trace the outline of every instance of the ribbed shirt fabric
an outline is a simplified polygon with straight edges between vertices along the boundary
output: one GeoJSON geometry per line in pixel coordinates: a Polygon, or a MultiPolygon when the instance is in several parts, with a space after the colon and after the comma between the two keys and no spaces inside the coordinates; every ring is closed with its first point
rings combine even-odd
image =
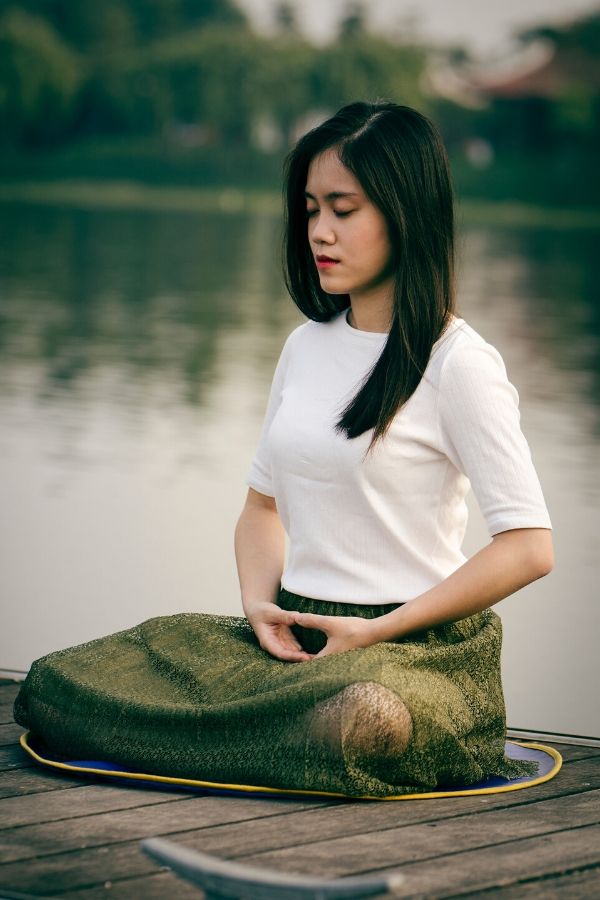
{"type": "Polygon", "coordinates": [[[355,329],[348,323],[346,309],[327,322],[306,321],[288,335],[275,370],[260,440],[245,483],[274,499],[289,539],[289,551],[281,583],[289,591],[315,599],[368,604],[408,602],[442,581],[468,559],[461,551],[468,515],[465,497],[472,487],[491,536],[505,530],[526,527],[553,528],[527,441],[521,430],[518,392],[508,379],[501,354],[461,317],[454,317],[434,347],[424,375],[415,392],[395,416],[383,441],[364,459],[373,430],[350,440],[335,430],[334,424],[380,355],[388,335],[355,329]]]}

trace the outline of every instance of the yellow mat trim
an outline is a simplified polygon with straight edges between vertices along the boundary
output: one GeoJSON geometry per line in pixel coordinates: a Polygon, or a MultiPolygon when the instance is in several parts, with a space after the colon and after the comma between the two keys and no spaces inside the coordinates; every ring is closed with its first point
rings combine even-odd
{"type": "Polygon", "coordinates": [[[250,793],[260,792],[281,795],[317,796],[360,800],[358,799],[386,801],[428,799],[502,793],[536,786],[552,779],[561,769],[563,760],[561,754],[552,747],[533,742],[508,741],[515,745],[543,751],[550,755],[554,761],[552,769],[544,775],[529,781],[495,787],[449,791],[436,791],[395,795],[380,797],[369,795],[350,796],[342,793],[313,790],[287,789],[264,786],[229,784],[166,776],[76,766],[47,759],[38,754],[29,744],[30,731],[20,736],[21,747],[40,764],[61,770],[71,772],[120,778],[175,785],[231,790],[250,793]]]}

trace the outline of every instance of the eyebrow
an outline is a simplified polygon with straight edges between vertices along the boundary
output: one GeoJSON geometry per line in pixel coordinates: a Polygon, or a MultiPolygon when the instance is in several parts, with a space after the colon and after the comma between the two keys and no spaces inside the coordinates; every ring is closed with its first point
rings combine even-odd
{"type": "MultiPolygon", "coordinates": [[[[324,196],[326,200],[333,200],[346,197],[358,196],[357,192],[347,192],[333,191],[324,196]]],[[[311,199],[316,200],[316,199],[312,194],[307,191],[304,191],[304,196],[311,199]]]]}

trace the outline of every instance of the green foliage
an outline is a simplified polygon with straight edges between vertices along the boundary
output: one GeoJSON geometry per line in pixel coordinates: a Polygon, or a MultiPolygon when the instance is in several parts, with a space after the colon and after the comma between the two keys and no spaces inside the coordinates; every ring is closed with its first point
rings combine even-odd
{"type": "Polygon", "coordinates": [[[384,96],[423,106],[425,102],[418,85],[425,58],[422,49],[391,45],[382,39],[362,33],[339,44],[319,49],[289,31],[268,39],[240,27],[212,24],[126,51],[116,50],[95,66],[86,89],[85,108],[106,124],[104,130],[137,134],[159,134],[176,133],[180,125],[193,124],[204,128],[206,142],[248,146],[256,119],[266,117],[278,129],[284,145],[290,145],[295,123],[311,109],[334,109],[354,98],[384,96]]]}
{"type": "Polygon", "coordinates": [[[0,20],[0,129],[5,145],[30,144],[37,141],[50,142],[59,138],[69,129],[75,109],[75,102],[84,74],[83,61],[64,42],[44,19],[33,16],[17,8],[5,10],[0,20]]]}
{"type": "Polygon", "coordinates": [[[598,128],[597,118],[598,112],[598,99],[586,84],[580,83],[573,83],[564,90],[553,106],[553,124],[556,129],[572,135],[585,135],[593,129],[595,123],[598,128]]]}
{"type": "Polygon", "coordinates": [[[362,4],[350,5],[341,26],[343,38],[319,49],[299,35],[290,3],[281,2],[278,9],[279,32],[270,39],[254,33],[232,0],[105,0],[101,4],[56,0],[21,0],[20,7],[5,11],[3,19],[6,50],[0,70],[0,94],[4,99],[4,116],[13,145],[45,145],[62,137],[66,141],[93,135],[158,136],[171,151],[191,146],[252,147],[261,123],[270,129],[272,149],[276,154],[292,144],[299,122],[308,116],[334,110],[352,99],[385,97],[426,109],[430,103],[419,87],[426,56],[423,47],[393,44],[366,31],[362,4]],[[52,103],[37,96],[45,92],[55,97],[52,103]],[[46,19],[32,14],[43,11],[46,19]]]}
{"type": "MultiPolygon", "coordinates": [[[[140,45],[176,34],[184,34],[187,29],[214,22],[236,25],[246,24],[246,17],[232,0],[97,0],[19,0],[18,6],[32,15],[43,16],[62,37],[67,42],[82,52],[93,53],[117,47],[140,45]]],[[[6,7],[16,5],[14,0],[0,0],[0,12],[6,7]]]]}
{"type": "Polygon", "coordinates": [[[429,101],[420,88],[419,82],[425,63],[425,51],[417,46],[399,46],[369,34],[359,33],[354,36],[323,49],[316,60],[314,74],[319,84],[319,96],[326,107],[337,107],[358,98],[374,98],[380,96],[408,105],[414,105],[426,112],[429,101]]]}

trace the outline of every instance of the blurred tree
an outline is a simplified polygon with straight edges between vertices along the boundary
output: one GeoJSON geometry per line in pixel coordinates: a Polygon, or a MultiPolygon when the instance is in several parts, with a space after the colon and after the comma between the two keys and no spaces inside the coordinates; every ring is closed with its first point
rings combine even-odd
{"type": "Polygon", "coordinates": [[[292,37],[288,34],[277,37],[265,44],[259,57],[256,61],[256,91],[253,104],[255,110],[260,114],[265,114],[274,121],[282,137],[282,142],[286,148],[292,143],[297,119],[317,102],[314,87],[314,70],[319,54],[314,45],[299,37],[292,37]]]}
{"type": "Polygon", "coordinates": [[[223,26],[214,24],[191,30],[182,35],[154,42],[139,49],[112,57],[109,72],[96,75],[96,92],[99,97],[104,90],[104,100],[113,117],[128,122],[133,132],[165,134],[182,123],[210,126],[217,142],[236,146],[248,144],[253,115],[257,101],[257,69],[264,47],[264,40],[243,26],[223,26]]]}
{"type": "MultiPolygon", "coordinates": [[[[20,0],[19,7],[33,15],[43,17],[61,37],[65,41],[82,53],[87,53],[122,46],[130,46],[136,41],[136,26],[133,14],[128,4],[120,0],[105,0],[101,3],[86,3],[79,0],[26,0],[20,0]]],[[[10,7],[15,5],[9,0],[0,0],[0,6],[10,7]]]]}
{"type": "Polygon", "coordinates": [[[317,58],[311,80],[313,87],[312,103],[316,106],[334,108],[358,98],[371,98],[382,96],[407,105],[417,106],[425,111],[430,107],[430,99],[424,95],[421,85],[421,79],[426,60],[426,51],[417,45],[397,45],[370,34],[365,33],[348,37],[322,49],[317,58]]]}
{"type": "Polygon", "coordinates": [[[15,8],[5,11],[0,18],[0,134],[5,147],[53,142],[60,137],[73,118],[75,103],[84,73],[83,61],[62,40],[45,20],[15,8]]]}
{"type": "Polygon", "coordinates": [[[365,8],[363,3],[358,0],[354,0],[348,4],[340,20],[338,30],[338,40],[343,40],[347,38],[353,38],[365,32],[366,28],[365,13],[365,8]]]}
{"type": "Polygon", "coordinates": [[[278,33],[290,35],[298,35],[299,32],[295,7],[291,2],[286,2],[283,0],[275,5],[273,12],[273,17],[278,33]]]}
{"type": "Polygon", "coordinates": [[[135,10],[138,27],[138,37],[140,42],[156,40],[178,34],[183,34],[186,30],[213,23],[241,27],[248,25],[247,17],[232,0],[129,0],[131,8],[135,10]]]}
{"type": "MultiPolygon", "coordinates": [[[[247,17],[232,0],[103,0],[97,3],[90,0],[18,0],[19,7],[32,14],[44,17],[65,40],[79,50],[92,53],[114,47],[130,46],[182,33],[188,28],[212,22],[242,25],[247,23],[247,17]]],[[[0,0],[0,11],[16,5],[15,0],[0,0]]]]}

